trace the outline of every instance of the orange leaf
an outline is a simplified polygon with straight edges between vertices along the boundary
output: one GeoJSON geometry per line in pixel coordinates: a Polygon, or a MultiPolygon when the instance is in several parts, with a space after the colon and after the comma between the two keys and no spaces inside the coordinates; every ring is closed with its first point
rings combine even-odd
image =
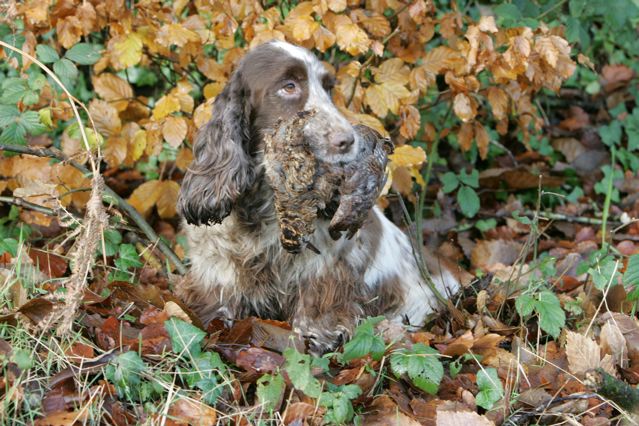
{"type": "Polygon", "coordinates": [[[341,15],[336,18],[336,37],[339,48],[353,56],[362,54],[368,51],[370,44],[370,40],[365,32],[355,24],[346,16],[341,15]]]}
{"type": "Polygon", "coordinates": [[[165,181],[162,181],[159,187],[159,195],[157,201],[157,207],[158,213],[161,218],[173,218],[176,214],[176,205],[180,187],[178,183],[174,181],[169,180],[165,181]]]}
{"type": "Polygon", "coordinates": [[[179,399],[171,404],[169,408],[167,425],[172,426],[185,425],[195,425],[200,426],[216,424],[217,417],[217,413],[215,409],[206,405],[201,402],[191,399],[179,399]]]}
{"type": "Polygon", "coordinates": [[[188,129],[188,125],[186,121],[183,117],[178,117],[168,116],[165,120],[162,127],[162,133],[164,138],[172,147],[177,148],[182,142],[186,137],[188,129]]]}
{"type": "Polygon", "coordinates": [[[500,120],[506,116],[508,112],[509,100],[508,96],[505,91],[497,87],[492,86],[488,90],[487,97],[492,109],[494,115],[496,119],[500,120]]]}
{"type": "Polygon", "coordinates": [[[129,102],[129,100],[133,98],[133,90],[129,83],[123,79],[111,73],[103,73],[98,76],[93,78],[92,83],[97,94],[105,100],[108,101],[119,111],[125,110],[129,102]]]}
{"type": "Polygon", "coordinates": [[[473,127],[471,123],[463,123],[457,136],[458,143],[463,152],[465,152],[471,149],[474,133],[473,127]]]}
{"type": "Polygon", "coordinates": [[[475,138],[478,148],[481,159],[485,159],[488,153],[490,138],[487,132],[482,124],[478,122],[475,122],[475,138]]]}
{"type": "Polygon", "coordinates": [[[377,68],[373,69],[373,73],[375,77],[375,81],[379,83],[396,83],[402,85],[406,85],[409,81],[410,70],[400,58],[392,58],[385,61],[377,68]]]}
{"type": "Polygon", "coordinates": [[[389,155],[389,159],[395,166],[400,167],[404,167],[421,166],[426,159],[426,153],[421,147],[417,147],[409,145],[401,145],[403,146],[396,147],[393,153],[389,155]]]}
{"type": "Polygon", "coordinates": [[[400,103],[399,102],[400,99],[410,96],[411,94],[404,86],[396,83],[385,83],[381,84],[373,84],[366,89],[365,96],[365,100],[373,112],[380,118],[384,118],[389,110],[394,114],[398,113],[400,103]]]}
{"type": "Polygon", "coordinates": [[[408,139],[414,138],[417,134],[420,128],[421,119],[420,114],[417,108],[413,105],[409,105],[401,108],[401,119],[400,134],[404,137],[408,139]]]}
{"type": "Polygon", "coordinates": [[[201,40],[197,33],[186,28],[182,25],[177,23],[163,25],[158,32],[155,41],[162,46],[167,47],[174,45],[182,47],[189,42],[196,42],[201,40]]]}
{"type": "Polygon", "coordinates": [[[97,99],[93,99],[90,103],[88,108],[90,113],[94,120],[96,128],[100,134],[107,138],[108,138],[119,133],[122,127],[122,124],[117,111],[114,106],[105,101],[97,99]]]}

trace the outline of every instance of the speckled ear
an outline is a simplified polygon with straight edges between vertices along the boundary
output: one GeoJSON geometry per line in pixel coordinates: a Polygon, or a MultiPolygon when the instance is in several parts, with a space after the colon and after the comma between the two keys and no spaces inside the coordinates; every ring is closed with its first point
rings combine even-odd
{"type": "Polygon", "coordinates": [[[248,152],[250,125],[249,126],[250,106],[248,100],[250,95],[248,87],[243,80],[241,67],[234,74],[222,92],[216,99],[214,104],[213,119],[199,132],[194,145],[194,160],[186,174],[181,187],[178,203],[178,210],[188,223],[197,225],[219,223],[230,214],[233,205],[238,197],[254,183],[255,175],[248,152]]]}

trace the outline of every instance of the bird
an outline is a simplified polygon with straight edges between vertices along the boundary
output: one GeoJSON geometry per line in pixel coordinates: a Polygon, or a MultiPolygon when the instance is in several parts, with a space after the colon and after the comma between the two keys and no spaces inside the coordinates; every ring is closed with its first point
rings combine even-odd
{"type": "Polygon", "coordinates": [[[359,151],[351,161],[330,162],[319,158],[304,133],[305,124],[313,115],[315,111],[301,111],[291,119],[280,121],[273,132],[265,137],[264,161],[267,179],[274,193],[274,201],[280,227],[280,240],[284,249],[292,253],[299,253],[305,247],[315,252],[320,253],[311,240],[317,218],[330,217],[329,234],[337,241],[345,230],[347,239],[351,238],[362,225],[376,201],[386,180],[385,168],[394,146],[389,138],[383,138],[377,131],[362,125],[355,126],[355,131],[360,139],[359,151]]]}

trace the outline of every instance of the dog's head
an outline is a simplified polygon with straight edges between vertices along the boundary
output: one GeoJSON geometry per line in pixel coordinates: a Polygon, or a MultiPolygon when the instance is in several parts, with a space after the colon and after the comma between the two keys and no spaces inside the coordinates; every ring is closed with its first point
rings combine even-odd
{"type": "Polygon", "coordinates": [[[315,112],[304,128],[304,135],[318,158],[330,162],[350,161],[355,158],[360,143],[359,138],[353,127],[337,109],[331,99],[330,93],[335,81],[316,57],[306,49],[282,41],[274,41],[259,46],[251,50],[240,62],[225,88],[215,100],[212,119],[199,133],[194,145],[194,160],[185,177],[181,188],[178,209],[189,224],[220,223],[230,212],[237,198],[254,184],[256,177],[256,157],[262,148],[264,134],[273,130],[279,121],[299,112],[311,110],[315,112]]]}

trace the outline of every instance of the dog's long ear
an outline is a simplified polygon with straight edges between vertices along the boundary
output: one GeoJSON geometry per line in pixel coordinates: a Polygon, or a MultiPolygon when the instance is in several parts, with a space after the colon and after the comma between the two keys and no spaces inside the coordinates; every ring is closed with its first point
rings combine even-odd
{"type": "Polygon", "coordinates": [[[233,205],[238,196],[251,186],[254,181],[254,173],[249,156],[250,128],[249,120],[250,114],[250,91],[243,78],[241,67],[234,73],[224,89],[215,100],[212,120],[200,130],[194,145],[194,158],[183,180],[178,201],[178,210],[188,223],[198,225],[202,224],[219,223],[230,214],[233,205]]]}

